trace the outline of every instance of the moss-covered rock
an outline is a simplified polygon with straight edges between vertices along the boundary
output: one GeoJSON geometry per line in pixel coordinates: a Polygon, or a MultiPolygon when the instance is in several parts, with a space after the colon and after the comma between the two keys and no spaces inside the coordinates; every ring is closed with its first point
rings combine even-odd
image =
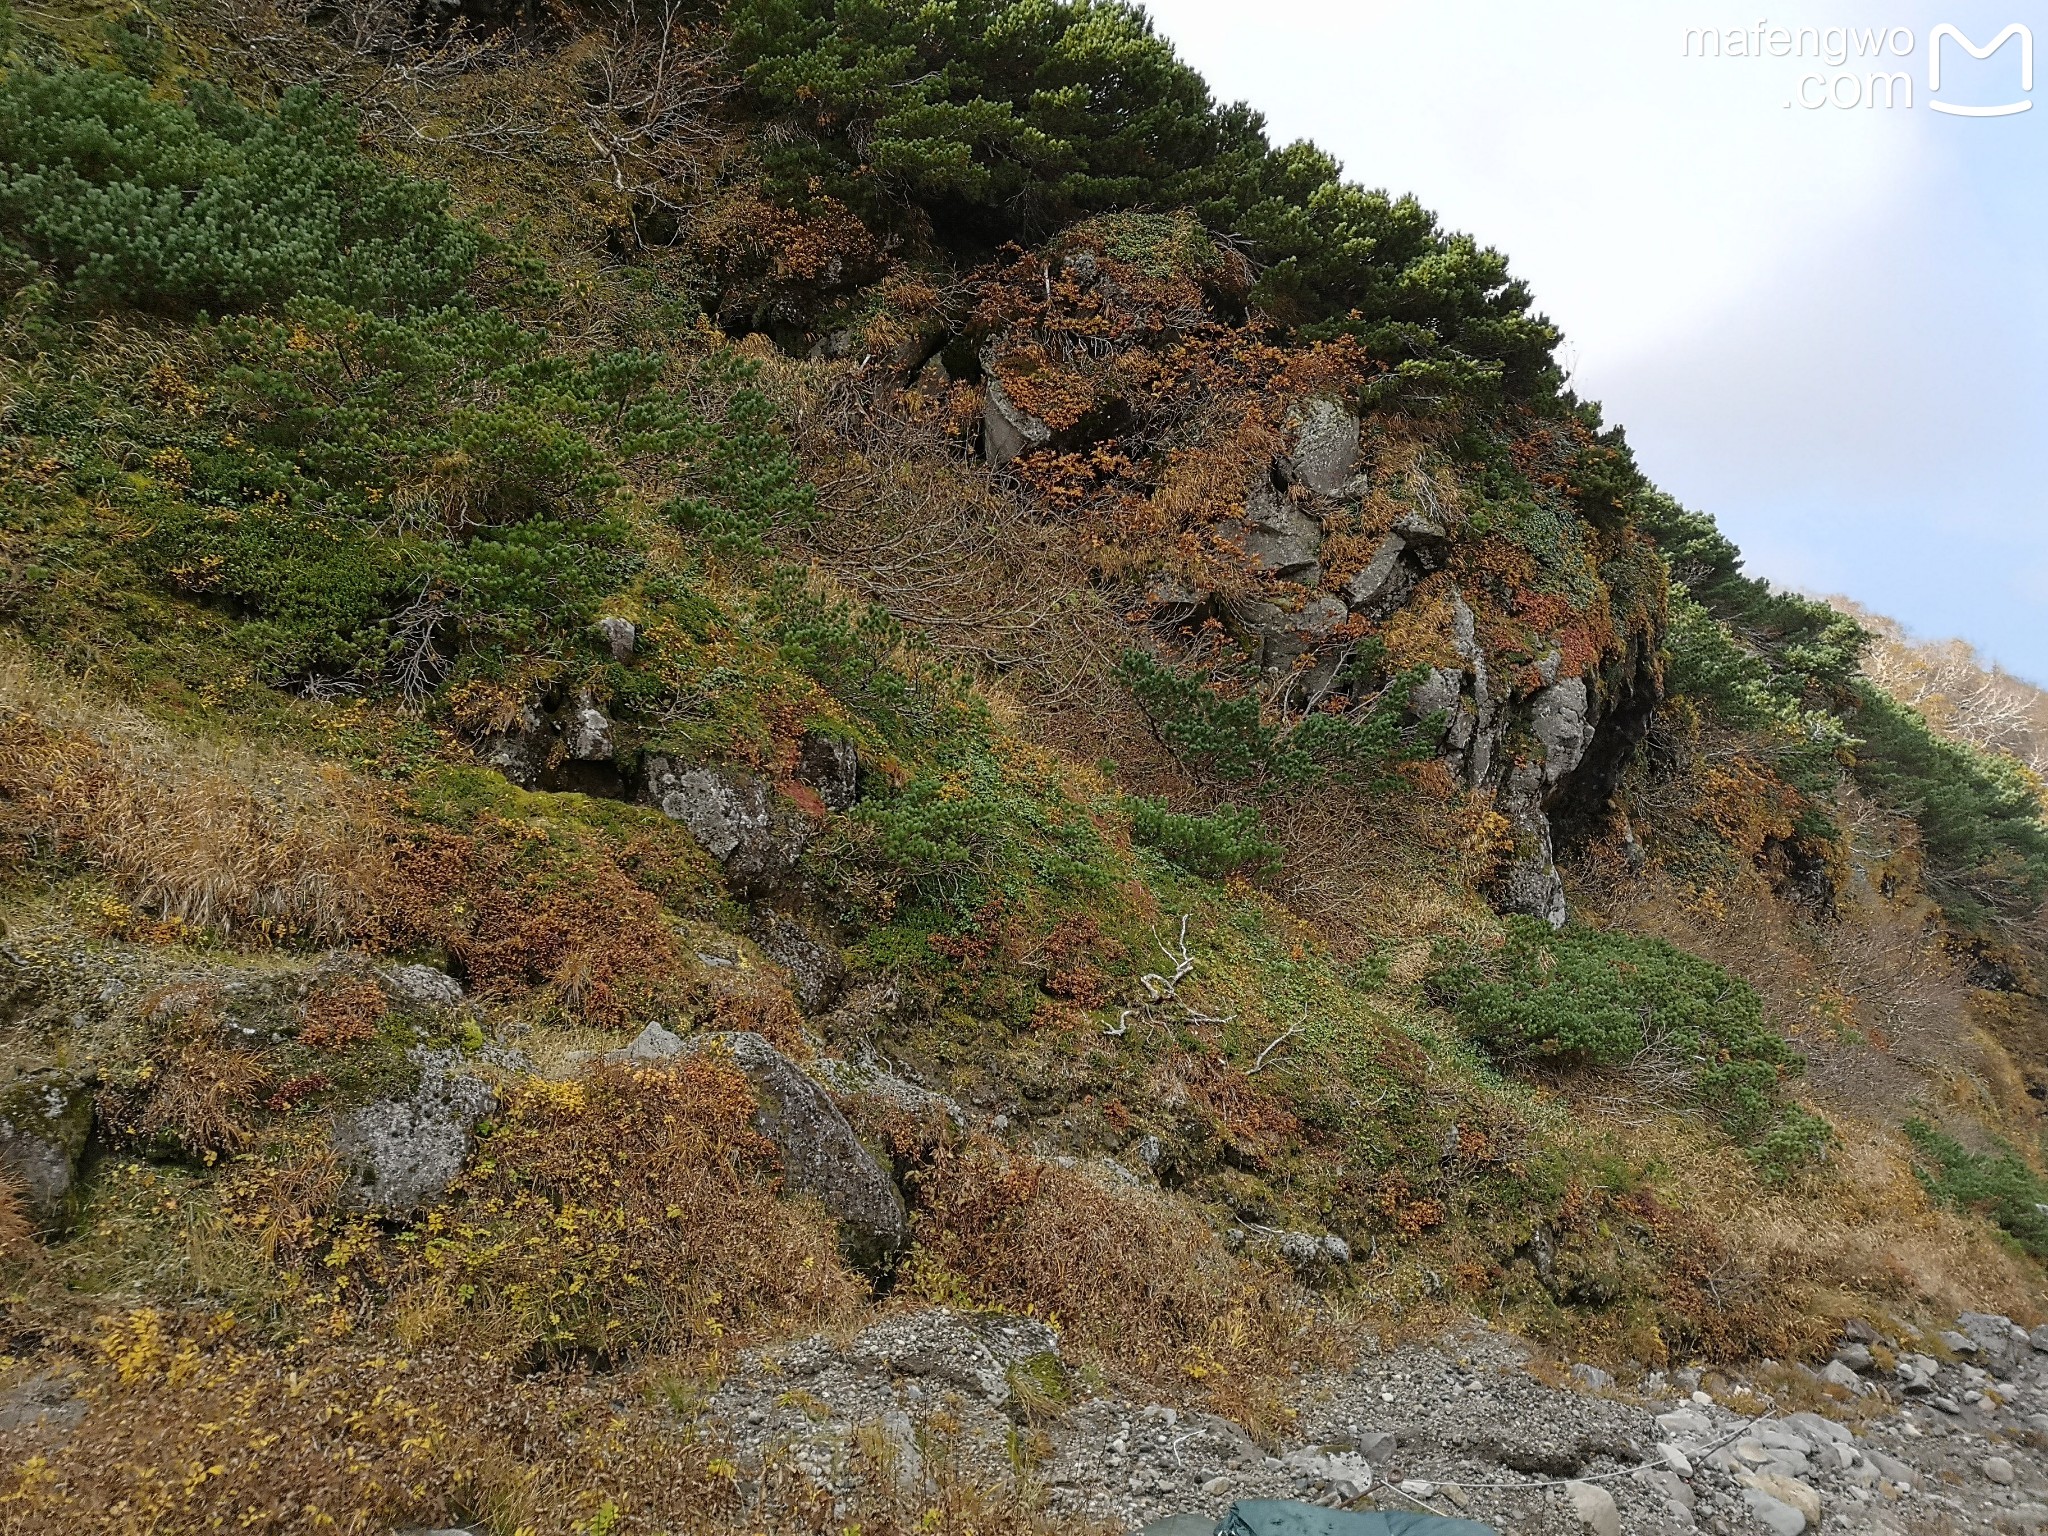
{"type": "Polygon", "coordinates": [[[93,1122],[93,1074],[54,1068],[24,1073],[0,1090],[0,1166],[21,1186],[33,1215],[47,1226],[61,1226],[69,1210],[70,1199],[91,1134],[93,1122]]]}

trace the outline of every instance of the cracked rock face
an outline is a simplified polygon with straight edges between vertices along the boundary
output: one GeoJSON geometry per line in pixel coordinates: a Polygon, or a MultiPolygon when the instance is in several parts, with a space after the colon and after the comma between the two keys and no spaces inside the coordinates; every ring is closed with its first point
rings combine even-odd
{"type": "Polygon", "coordinates": [[[770,888],[794,869],[815,830],[794,808],[783,803],[766,781],[753,776],[716,768],[691,767],[663,757],[650,757],[645,766],[644,797],[671,819],[683,823],[698,843],[747,889],[770,888]]]}
{"type": "MultiPolygon", "coordinates": [[[[1410,488],[1417,502],[1399,513],[1355,573],[1324,591],[1324,522],[1368,489],[1358,469],[1360,422],[1336,401],[1316,399],[1295,406],[1288,415],[1289,445],[1248,490],[1241,518],[1212,525],[1216,536],[1243,549],[1248,563],[1269,582],[1259,593],[1203,594],[1171,578],[1156,579],[1145,600],[1152,621],[1168,629],[1195,622],[1205,611],[1220,618],[1269,679],[1288,678],[1287,708],[1297,709],[1344,689],[1354,614],[1376,624],[1397,614],[1431,575],[1446,570],[1453,534],[1428,482],[1410,488]]],[[[1413,723],[1439,717],[1442,762],[1468,788],[1489,794],[1514,831],[1516,849],[1492,891],[1497,906],[1561,926],[1566,917],[1564,890],[1555,866],[1551,812],[1588,756],[1600,727],[1601,703],[1587,675],[1564,675],[1557,646],[1520,668],[1489,657],[1479,618],[1464,594],[1437,574],[1433,586],[1448,607],[1447,646],[1456,656],[1428,670],[1410,692],[1407,714],[1413,723]]]]}
{"type": "Polygon", "coordinates": [[[756,915],[749,934],[765,953],[789,974],[792,993],[804,1013],[816,1015],[828,1008],[837,997],[846,980],[845,964],[838,951],[795,920],[779,912],[763,911],[756,915]]]}

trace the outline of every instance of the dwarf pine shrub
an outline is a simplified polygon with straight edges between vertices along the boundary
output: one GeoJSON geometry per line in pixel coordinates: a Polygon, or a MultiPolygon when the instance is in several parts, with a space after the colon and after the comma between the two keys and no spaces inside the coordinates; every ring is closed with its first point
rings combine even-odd
{"type": "Polygon", "coordinates": [[[1163,800],[1149,797],[1130,797],[1124,803],[1131,822],[1133,841],[1155,850],[1172,863],[1193,874],[1219,880],[1236,873],[1260,874],[1280,862],[1283,850],[1265,837],[1258,813],[1248,808],[1227,807],[1205,814],[1173,813],[1163,800]]]}
{"type": "Polygon", "coordinates": [[[275,115],[245,109],[222,91],[197,85],[184,101],[158,99],[142,81],[108,72],[15,69],[0,80],[0,240],[54,276],[71,299],[90,308],[125,306],[173,314],[244,312],[307,294],[384,312],[444,304],[460,292],[481,253],[481,235],[449,217],[441,187],[383,170],[359,151],[352,115],[303,86],[286,92],[275,115]]]}
{"type": "MultiPolygon", "coordinates": [[[[1780,1090],[1802,1061],[1766,1019],[1756,990],[1718,966],[1657,939],[1574,926],[1556,932],[1535,918],[1509,917],[1502,950],[1485,962],[1468,959],[1444,968],[1432,980],[1432,992],[1451,1007],[1488,1051],[1505,1063],[1618,1066],[1637,1062],[1677,1077],[1687,1098],[1708,1108],[1732,1138],[1754,1144],[1785,1122],[1780,1090]]],[[[1772,1143],[1774,1158],[1791,1154],[1796,1136],[1772,1143]]]]}
{"type": "Polygon", "coordinates": [[[2027,1165],[2010,1146],[2000,1143],[1993,1153],[1975,1153],[1921,1119],[1908,1119],[1903,1128],[1916,1154],[1913,1173],[1936,1200],[1954,1209],[1975,1213],[1992,1221],[2026,1252],[2039,1259],[2048,1259],[2048,1181],[2027,1165]]]}
{"type": "Polygon", "coordinates": [[[1394,679],[1363,713],[1347,715],[1317,713],[1298,720],[1268,720],[1258,694],[1249,687],[1233,689],[1179,671],[1144,652],[1132,650],[1121,658],[1116,672],[1136,698],[1157,738],[1197,776],[1214,783],[1242,785],[1266,795],[1330,782],[1371,785],[1385,782],[1390,766],[1411,751],[1401,729],[1401,703],[1419,677],[1394,679]]]}

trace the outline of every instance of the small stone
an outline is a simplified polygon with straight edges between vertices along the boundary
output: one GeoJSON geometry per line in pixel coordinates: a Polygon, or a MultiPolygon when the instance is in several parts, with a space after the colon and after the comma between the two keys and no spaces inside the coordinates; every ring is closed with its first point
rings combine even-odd
{"type": "Polygon", "coordinates": [[[658,1022],[650,1022],[630,1044],[618,1052],[611,1053],[614,1058],[636,1062],[663,1061],[679,1055],[685,1050],[683,1040],[658,1022]]]}
{"type": "Polygon", "coordinates": [[[1417,1478],[1403,1479],[1398,1485],[1400,1491],[1418,1499],[1428,1499],[1436,1494],[1436,1485],[1430,1480],[1417,1478]]]}
{"type": "Polygon", "coordinates": [[[1601,1369],[1585,1363],[1572,1365],[1570,1373],[1573,1380],[1582,1388],[1589,1391],[1605,1390],[1614,1386],[1614,1379],[1611,1374],[1601,1369]]]}
{"type": "Polygon", "coordinates": [[[1866,1345],[1878,1342],[1879,1336],[1873,1325],[1862,1319],[1856,1318],[1846,1321],[1842,1329],[1842,1337],[1849,1341],[1866,1345]]]}
{"type": "Polygon", "coordinates": [[[1660,1458],[1671,1472],[1681,1478],[1690,1478],[1693,1474],[1693,1467],[1689,1458],[1674,1444],[1667,1442],[1658,1445],[1656,1449],[1660,1458]]]}
{"type": "Polygon", "coordinates": [[[593,628],[615,660],[622,663],[630,660],[637,646],[637,628],[630,620],[615,616],[606,616],[597,620],[593,628]]]}
{"type": "Polygon", "coordinates": [[[1797,1511],[1808,1528],[1819,1529],[1822,1518],[1822,1506],[1819,1494],[1810,1486],[1796,1478],[1768,1472],[1744,1476],[1742,1480],[1745,1486],[1762,1492],[1797,1511]]]}
{"type": "Polygon", "coordinates": [[[1964,1333],[1956,1330],[1943,1330],[1938,1335],[1939,1341],[1953,1354],[1975,1356],[1979,1351],[1979,1346],[1976,1340],[1964,1333]]]}
{"type": "Polygon", "coordinates": [[[2028,1334],[2031,1347],[2035,1352],[2048,1353],[2048,1323],[2036,1327],[2028,1334]]]}
{"type": "Polygon", "coordinates": [[[1776,1536],[1801,1536],[1808,1528],[1804,1515],[1797,1509],[1754,1487],[1746,1487],[1743,1491],[1744,1500],[1757,1520],[1776,1536]]]}
{"type": "Polygon", "coordinates": [[[1621,1536],[1622,1527],[1619,1509],[1611,1492],[1597,1484],[1575,1480],[1566,1483],[1565,1492],[1574,1512],[1582,1525],[1596,1536],[1621,1536]]]}
{"type": "Polygon", "coordinates": [[[1861,1373],[1872,1369],[1874,1362],[1871,1352],[1866,1345],[1856,1342],[1842,1344],[1835,1352],[1833,1360],[1854,1372],[1861,1373]]]}
{"type": "Polygon", "coordinates": [[[1226,1474],[1217,1476],[1210,1479],[1201,1485],[1203,1494],[1212,1497],[1220,1496],[1228,1491],[1231,1481],[1230,1477],[1226,1474]]]}
{"type": "Polygon", "coordinates": [[[1993,1456],[1985,1459],[1980,1465],[1980,1470],[1989,1481],[2002,1486],[2011,1486],[2015,1480],[2015,1469],[2008,1459],[1997,1456],[1993,1456]]]}

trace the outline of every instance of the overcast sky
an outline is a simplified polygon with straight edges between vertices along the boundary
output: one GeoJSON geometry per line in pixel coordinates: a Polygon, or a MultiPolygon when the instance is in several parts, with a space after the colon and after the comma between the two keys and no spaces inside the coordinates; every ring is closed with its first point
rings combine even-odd
{"type": "Polygon", "coordinates": [[[1684,503],[1713,513],[1762,576],[1817,593],[1841,591],[1929,636],[1963,635],[2010,669],[2048,684],[2048,285],[2048,56],[2031,93],[2021,89],[2019,38],[1981,63],[1946,41],[1938,97],[1928,91],[1929,31],[1950,22],[1980,48],[2018,21],[2048,50],[2048,2],[1748,5],[1654,0],[1146,0],[1157,24],[1223,99],[1243,98],[1265,113],[1274,139],[1314,138],[1360,183],[1415,193],[1449,224],[1502,249],[1565,334],[1575,387],[1625,427],[1647,472],[1684,503]],[[1826,105],[1867,96],[1872,73],[1908,76],[1913,106],[1826,105]],[[1985,107],[2034,100],[2034,110],[1997,117],[1940,114],[1931,99],[1985,107]],[[1723,58],[1687,57],[1689,28],[1722,31],[1723,58]],[[1810,55],[1842,27],[1843,65],[1810,55]],[[1777,28],[1811,51],[1772,56],[1777,28]],[[1738,28],[1756,57],[1731,57],[1738,28]],[[1882,31],[1882,57],[1857,56],[1882,31]]]}

